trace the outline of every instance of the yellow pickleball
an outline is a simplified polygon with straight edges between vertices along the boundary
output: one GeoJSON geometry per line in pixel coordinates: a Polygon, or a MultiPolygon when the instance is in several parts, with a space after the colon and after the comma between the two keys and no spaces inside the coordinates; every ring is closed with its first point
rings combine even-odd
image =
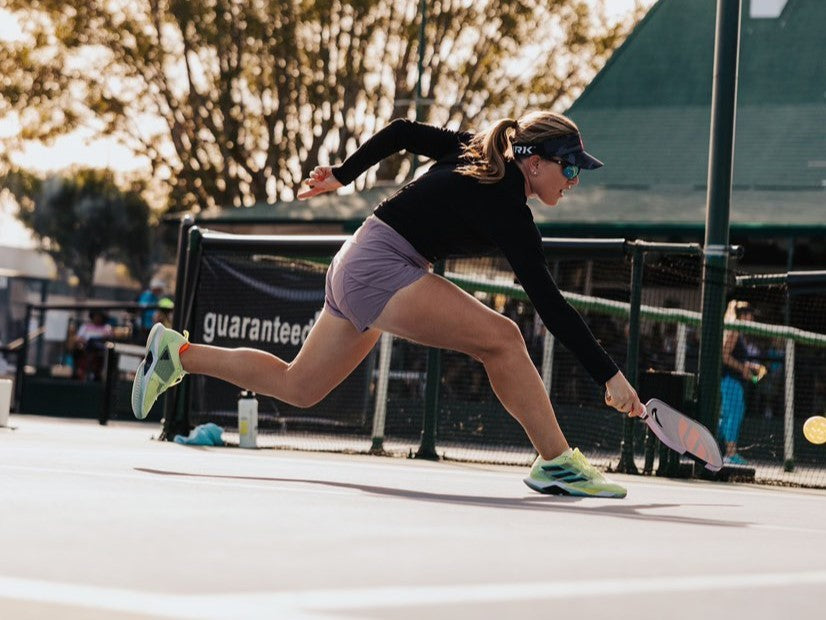
{"type": "Polygon", "coordinates": [[[810,442],[817,445],[826,443],[826,417],[822,416],[813,416],[806,420],[803,426],[803,432],[806,439],[810,442]]]}

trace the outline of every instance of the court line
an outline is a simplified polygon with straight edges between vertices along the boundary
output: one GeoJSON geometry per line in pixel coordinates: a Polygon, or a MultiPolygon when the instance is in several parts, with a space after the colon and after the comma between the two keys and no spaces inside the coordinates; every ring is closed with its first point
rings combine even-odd
{"type": "Polygon", "coordinates": [[[241,617],[249,619],[283,617],[307,619],[325,617],[318,613],[358,609],[410,607],[445,604],[476,604],[494,602],[563,599],[586,596],[591,600],[612,596],[625,596],[641,594],[687,593],[826,584],[826,570],[781,573],[700,575],[696,576],[635,577],[543,582],[474,584],[449,586],[412,586],[342,589],[327,589],[284,592],[257,592],[211,595],[181,595],[7,577],[0,577],[0,598],[52,604],[70,605],[112,611],[155,614],[156,616],[205,620],[241,617]]]}

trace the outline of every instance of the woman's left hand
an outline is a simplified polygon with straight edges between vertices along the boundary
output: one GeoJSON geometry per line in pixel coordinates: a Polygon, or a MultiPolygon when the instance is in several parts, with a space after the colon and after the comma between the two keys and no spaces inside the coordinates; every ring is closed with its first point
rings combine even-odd
{"type": "Polygon", "coordinates": [[[296,195],[299,200],[303,200],[324,193],[334,191],[343,186],[335,177],[332,172],[332,168],[328,166],[317,166],[303,182],[309,188],[300,192],[296,195]]]}
{"type": "Polygon", "coordinates": [[[623,413],[633,417],[638,417],[643,414],[644,408],[635,390],[620,371],[606,383],[605,401],[607,405],[612,407],[623,413]]]}

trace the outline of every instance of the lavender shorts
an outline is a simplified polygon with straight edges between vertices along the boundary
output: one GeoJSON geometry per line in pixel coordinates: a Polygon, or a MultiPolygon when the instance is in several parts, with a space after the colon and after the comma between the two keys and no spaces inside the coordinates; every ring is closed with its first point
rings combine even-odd
{"type": "Polygon", "coordinates": [[[413,283],[426,274],[432,265],[416,251],[411,244],[392,228],[375,216],[370,216],[343,246],[333,259],[326,276],[325,307],[334,316],[347,319],[360,331],[366,331],[381,313],[387,303],[396,292],[413,283]]]}

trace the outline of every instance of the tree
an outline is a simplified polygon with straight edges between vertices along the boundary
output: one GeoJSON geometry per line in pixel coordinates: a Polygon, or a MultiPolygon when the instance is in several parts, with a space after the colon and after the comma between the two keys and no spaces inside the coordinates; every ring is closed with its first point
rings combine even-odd
{"type": "Polygon", "coordinates": [[[123,261],[132,276],[144,285],[148,283],[151,276],[150,251],[150,207],[141,197],[140,188],[133,188],[123,191],[116,184],[110,171],[88,170],[78,171],[67,177],[54,176],[44,180],[26,171],[14,170],[3,179],[5,185],[15,196],[20,206],[19,219],[32,230],[42,247],[55,261],[60,268],[70,270],[78,279],[78,287],[83,298],[91,295],[96,262],[100,258],[123,261]]]}
{"type": "MultiPolygon", "coordinates": [[[[341,159],[362,140],[393,117],[414,115],[421,0],[89,0],[78,4],[55,0],[5,0],[26,34],[23,40],[0,47],[0,115],[16,114],[22,125],[22,138],[47,140],[84,124],[97,126],[101,134],[120,136],[166,185],[173,209],[236,205],[291,198],[295,187],[315,163],[341,159]]],[[[634,19],[609,27],[599,4],[586,0],[482,0],[428,0],[421,95],[434,103],[423,108],[421,119],[454,126],[479,126],[496,117],[518,114],[533,106],[561,109],[579,92],[628,33],[634,19]]],[[[398,159],[384,165],[379,175],[392,179],[405,170],[398,159]]]]}

